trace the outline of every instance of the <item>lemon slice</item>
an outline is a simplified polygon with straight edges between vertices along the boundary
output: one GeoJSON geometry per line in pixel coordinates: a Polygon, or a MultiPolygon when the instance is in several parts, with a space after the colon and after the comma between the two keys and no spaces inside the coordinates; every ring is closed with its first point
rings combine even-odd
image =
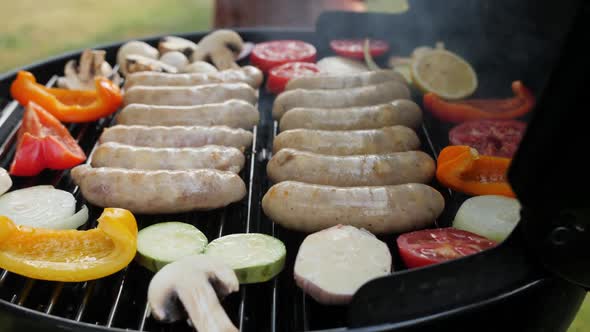
{"type": "Polygon", "coordinates": [[[416,86],[424,92],[432,92],[446,99],[459,99],[464,98],[472,94],[477,87],[477,76],[471,65],[459,56],[451,52],[444,50],[433,50],[422,54],[413,61],[411,68],[412,79],[416,86]]]}
{"type": "Polygon", "coordinates": [[[412,78],[410,65],[406,65],[399,65],[394,68],[394,72],[395,71],[401,74],[406,80],[408,84],[412,84],[412,78]]]}

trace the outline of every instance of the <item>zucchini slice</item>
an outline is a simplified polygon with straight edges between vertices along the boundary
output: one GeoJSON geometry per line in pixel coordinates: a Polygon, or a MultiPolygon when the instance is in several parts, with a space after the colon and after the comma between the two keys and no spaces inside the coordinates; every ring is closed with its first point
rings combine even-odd
{"type": "Polygon", "coordinates": [[[137,255],[136,259],[139,264],[155,272],[167,264],[188,256],[202,253],[209,241],[204,234],[194,226],[186,223],[178,222],[164,222],[149,226],[139,231],[137,241],[137,255]]]}
{"type": "Polygon", "coordinates": [[[234,269],[240,284],[258,283],[267,281],[273,278],[284,268],[286,253],[285,245],[279,240],[269,235],[257,233],[244,233],[242,234],[234,234],[221,237],[211,242],[205,249],[205,254],[217,258],[234,269]]]}

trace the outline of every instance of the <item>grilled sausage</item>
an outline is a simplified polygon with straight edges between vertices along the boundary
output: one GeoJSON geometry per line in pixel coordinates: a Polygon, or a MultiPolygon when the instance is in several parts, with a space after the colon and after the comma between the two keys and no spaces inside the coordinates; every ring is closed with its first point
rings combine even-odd
{"type": "Polygon", "coordinates": [[[431,187],[423,184],[406,184],[391,186],[353,187],[339,187],[309,184],[291,181],[286,181],[273,185],[263,197],[262,206],[265,214],[274,221],[289,229],[305,232],[314,232],[340,224],[350,225],[367,230],[376,234],[400,233],[422,228],[432,224],[442,212],[444,207],[444,200],[441,194],[431,187]]]}
{"type": "Polygon", "coordinates": [[[235,147],[243,151],[251,146],[253,138],[252,133],[243,129],[235,129],[224,126],[205,127],[201,126],[173,126],[169,127],[157,126],[152,127],[135,125],[131,126],[121,125],[117,125],[104,130],[100,138],[100,143],[113,142],[136,146],[155,147],[198,147],[208,145],[217,145],[235,147]]]}
{"type": "Polygon", "coordinates": [[[301,89],[341,89],[358,87],[383,83],[389,81],[397,81],[405,84],[405,78],[400,74],[392,70],[379,70],[375,71],[371,71],[358,73],[330,74],[325,74],[303,77],[297,77],[290,80],[286,86],[286,90],[301,89]]]}
{"type": "Polygon", "coordinates": [[[394,101],[392,103],[370,106],[343,108],[332,109],[324,108],[295,108],[286,112],[280,120],[280,130],[286,130],[300,128],[328,130],[348,130],[373,129],[396,125],[401,125],[412,128],[416,128],[422,123],[422,113],[418,105],[411,101],[402,99],[394,101]]]}
{"type": "Polygon", "coordinates": [[[296,129],[285,131],[276,136],[274,140],[273,149],[275,153],[284,148],[291,148],[299,150],[331,155],[346,155],[379,154],[415,150],[419,148],[420,142],[416,134],[412,129],[401,126],[394,126],[380,129],[347,131],[332,131],[301,129],[296,129]]]}
{"type": "Polygon", "coordinates": [[[222,103],[208,104],[192,106],[163,106],[140,104],[131,104],[125,107],[118,115],[116,119],[117,123],[129,125],[149,125],[173,126],[177,125],[184,126],[210,126],[223,125],[235,128],[251,129],[259,122],[259,111],[251,104],[242,100],[229,100],[222,103]]]}
{"type": "Polygon", "coordinates": [[[110,142],[99,145],[92,155],[91,164],[94,167],[109,167],[131,169],[160,170],[216,169],[238,173],[243,168],[245,161],[245,157],[241,151],[233,147],[228,147],[211,145],[193,148],[167,148],[137,147],[113,142],[110,142]]]}
{"type": "Polygon", "coordinates": [[[363,186],[394,185],[408,183],[428,183],[433,177],[435,170],[435,164],[432,158],[424,152],[418,151],[401,152],[375,155],[339,156],[325,155],[291,149],[281,149],[272,158],[267,165],[267,173],[270,179],[276,182],[291,180],[313,184],[329,185],[342,187],[363,186]]]}
{"type": "Polygon", "coordinates": [[[207,210],[223,207],[240,200],[246,195],[246,187],[241,178],[235,173],[209,169],[179,171],[157,170],[129,170],[117,168],[92,168],[86,164],[72,168],[71,174],[85,199],[95,205],[102,207],[116,207],[128,209],[135,213],[151,214],[168,213],[180,213],[195,210],[207,210]]]}
{"type": "Polygon", "coordinates": [[[192,86],[134,86],[127,90],[124,95],[124,105],[134,104],[132,103],[155,105],[186,106],[205,104],[218,103],[233,99],[240,99],[248,102],[254,105],[257,101],[257,91],[245,83],[223,83],[219,84],[211,84],[192,86]]]}
{"type": "Polygon", "coordinates": [[[258,68],[251,66],[245,66],[238,69],[230,69],[219,72],[209,73],[194,73],[174,74],[149,71],[137,72],[126,76],[125,89],[129,89],[133,86],[188,86],[219,83],[245,83],[256,89],[259,87],[263,79],[263,74],[258,68]]]}
{"type": "Polygon", "coordinates": [[[409,99],[410,95],[410,91],[406,85],[397,81],[388,81],[388,82],[367,86],[345,89],[323,90],[310,90],[298,89],[286,91],[280,94],[274,101],[272,113],[274,119],[280,119],[285,112],[293,108],[302,107],[337,108],[360,106],[367,106],[390,102],[397,99],[409,99]]]}

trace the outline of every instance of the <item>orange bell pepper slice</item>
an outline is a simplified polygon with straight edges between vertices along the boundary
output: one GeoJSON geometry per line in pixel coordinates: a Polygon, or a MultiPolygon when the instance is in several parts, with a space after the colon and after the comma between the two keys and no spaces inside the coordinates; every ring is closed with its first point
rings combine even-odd
{"type": "Polygon", "coordinates": [[[531,111],[535,103],[535,98],[531,91],[523,85],[522,81],[514,81],[511,86],[515,96],[511,98],[501,99],[475,99],[456,101],[452,102],[446,101],[433,93],[428,93],[423,96],[423,103],[425,108],[442,121],[457,123],[473,120],[490,119],[500,120],[517,118],[531,111]]]}
{"type": "Polygon", "coordinates": [[[443,149],[439,155],[436,176],[439,182],[448,188],[471,195],[499,195],[511,197],[516,197],[509,184],[507,178],[507,172],[511,162],[510,158],[479,155],[476,150],[467,146],[450,146],[443,149]]]}
{"type": "Polygon", "coordinates": [[[54,88],[48,88],[41,84],[37,83],[33,74],[25,71],[20,71],[17,75],[16,79],[12,84],[10,90],[13,98],[17,100],[21,105],[25,106],[31,101],[39,105],[58,119],[63,122],[87,122],[94,121],[111,114],[115,112],[122,103],[123,99],[119,87],[104,77],[99,77],[95,78],[95,85],[96,87],[94,91],[73,90],[54,88]]]}
{"type": "Polygon", "coordinates": [[[0,268],[31,278],[53,281],[78,282],[101,278],[112,274],[122,269],[132,261],[136,253],[137,244],[137,223],[132,213],[125,209],[113,208],[106,208],[98,220],[99,224],[97,228],[85,231],[71,230],[55,230],[35,228],[15,225],[10,219],[4,216],[0,216],[0,268]]]}

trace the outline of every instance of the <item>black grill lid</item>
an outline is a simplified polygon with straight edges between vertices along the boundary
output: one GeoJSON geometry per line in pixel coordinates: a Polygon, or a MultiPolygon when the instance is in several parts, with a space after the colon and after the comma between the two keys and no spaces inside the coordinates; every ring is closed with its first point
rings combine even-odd
{"type": "MultiPolygon", "coordinates": [[[[415,0],[410,2],[410,10],[403,14],[372,14],[341,12],[326,13],[318,20],[317,31],[323,40],[347,36],[379,38],[396,41],[392,34],[417,36],[408,46],[408,38],[400,38],[397,48],[407,55],[418,44],[432,45],[438,40],[444,40],[447,47],[467,56],[486,81],[480,82],[480,91],[501,91],[507,76],[498,74],[508,70],[514,78],[521,78],[534,89],[542,93],[530,124],[510,172],[510,180],[523,206],[521,224],[508,240],[492,250],[446,263],[410,271],[404,271],[369,282],[357,292],[349,309],[349,326],[361,326],[390,323],[389,328],[415,324],[419,321],[468,309],[483,299],[490,299],[508,288],[526,287],[527,281],[543,276],[544,272],[535,262],[541,262],[549,270],[573,283],[590,288],[590,251],[584,249],[590,241],[590,180],[583,154],[590,137],[587,127],[590,119],[583,99],[590,82],[587,54],[581,50],[590,43],[590,6],[582,1],[559,3],[552,1],[519,1],[487,0],[474,2],[460,1],[438,2],[415,0]]],[[[438,142],[445,140],[435,132],[434,136],[438,142]]]]}
{"type": "Polygon", "coordinates": [[[588,88],[590,84],[590,71],[588,63],[587,48],[590,43],[590,4],[586,1],[577,1],[578,9],[559,57],[534,111],[535,115],[530,123],[510,171],[509,177],[514,189],[523,205],[522,222],[526,242],[532,250],[532,254],[550,270],[561,277],[590,290],[590,252],[587,247],[590,242],[590,178],[588,174],[589,168],[586,154],[590,140],[588,104],[588,88]]]}

